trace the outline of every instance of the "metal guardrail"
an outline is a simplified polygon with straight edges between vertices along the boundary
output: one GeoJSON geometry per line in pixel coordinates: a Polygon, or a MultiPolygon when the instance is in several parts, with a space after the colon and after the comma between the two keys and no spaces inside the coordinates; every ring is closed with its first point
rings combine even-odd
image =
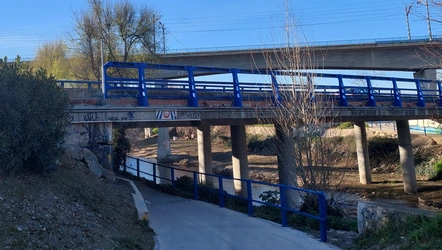
{"type": "Polygon", "coordinates": [[[234,107],[243,107],[243,100],[271,100],[274,104],[278,105],[284,102],[284,91],[309,91],[313,101],[316,95],[327,95],[340,106],[348,107],[351,102],[365,102],[365,106],[377,107],[377,102],[390,103],[388,106],[402,107],[402,102],[413,103],[419,107],[425,107],[428,102],[438,102],[436,106],[442,106],[442,90],[440,81],[433,81],[421,79],[394,78],[390,77],[349,75],[304,72],[268,71],[204,67],[135,63],[109,62],[104,65],[105,76],[104,93],[104,99],[122,96],[121,92],[138,98],[138,106],[149,106],[149,98],[156,99],[187,99],[189,107],[198,107],[198,100],[231,100],[234,107]],[[157,73],[161,71],[177,71],[187,76],[180,79],[171,80],[167,79],[146,78],[145,73],[146,69],[157,73]],[[215,80],[202,80],[198,77],[195,77],[195,73],[224,75],[231,77],[229,81],[215,80]],[[301,82],[296,86],[286,79],[295,75],[297,79],[303,78],[301,82]],[[119,74],[124,75],[124,70],[129,70],[132,77],[114,76],[119,74]],[[423,88],[422,84],[435,85],[433,89],[423,88]],[[316,84],[317,79],[326,80],[326,84],[316,84]],[[243,78],[253,77],[252,80],[239,80],[243,78]],[[257,75],[263,80],[256,82],[257,75]],[[113,76],[108,73],[113,70],[113,76]],[[244,98],[248,94],[253,94],[244,98]]]}
{"type": "Polygon", "coordinates": [[[258,203],[267,206],[278,208],[281,212],[281,226],[288,227],[288,213],[295,213],[316,220],[320,223],[320,239],[323,243],[327,241],[327,234],[326,223],[327,219],[326,206],[326,200],[324,192],[315,191],[278,184],[274,184],[246,179],[238,179],[219,175],[202,173],[200,172],[174,168],[174,167],[153,163],[134,157],[127,156],[127,158],[136,160],[136,167],[127,166],[127,162],[123,165],[125,173],[129,169],[136,171],[136,176],[140,178],[142,174],[152,177],[155,184],[160,180],[170,181],[172,188],[177,188],[175,175],[177,170],[183,172],[190,173],[193,180],[193,199],[198,200],[198,190],[204,190],[218,194],[219,194],[219,206],[224,208],[226,196],[244,200],[246,200],[248,204],[248,215],[251,216],[254,214],[254,208],[253,203],[258,203]],[[319,215],[314,215],[290,208],[287,203],[286,194],[288,190],[290,190],[312,194],[317,196],[318,202],[318,206],[319,215]],[[280,193],[280,205],[272,204],[261,200],[253,199],[252,183],[255,184],[266,185],[274,188],[278,188],[280,193]],[[243,197],[226,193],[224,189],[223,182],[224,179],[231,180],[238,180],[247,183],[247,197],[243,197]],[[219,189],[211,189],[205,188],[199,185],[200,176],[210,177],[218,180],[219,189]],[[170,169],[170,179],[158,175],[157,171],[157,167],[170,169]],[[150,163],[152,169],[151,173],[140,170],[140,162],[150,163]]]}

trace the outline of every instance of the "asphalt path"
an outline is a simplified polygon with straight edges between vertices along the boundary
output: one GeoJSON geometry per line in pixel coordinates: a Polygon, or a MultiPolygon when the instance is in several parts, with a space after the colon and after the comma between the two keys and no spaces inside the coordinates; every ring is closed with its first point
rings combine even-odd
{"type": "Polygon", "coordinates": [[[256,250],[272,249],[277,250],[294,249],[298,250],[309,249],[321,250],[339,248],[324,243],[303,232],[282,226],[276,223],[254,217],[250,217],[245,214],[204,202],[192,200],[166,194],[150,188],[138,181],[133,181],[145,199],[149,203],[148,208],[149,212],[150,226],[156,233],[157,237],[155,250],[176,250],[180,249],[189,250],[221,250],[234,249],[243,250],[247,249],[256,250]]]}

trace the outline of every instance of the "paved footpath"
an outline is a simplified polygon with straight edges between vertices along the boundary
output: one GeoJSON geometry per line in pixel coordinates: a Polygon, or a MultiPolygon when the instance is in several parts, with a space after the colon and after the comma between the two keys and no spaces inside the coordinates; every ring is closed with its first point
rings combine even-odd
{"type": "Polygon", "coordinates": [[[271,249],[277,250],[294,249],[298,250],[309,249],[319,250],[324,249],[338,249],[337,247],[325,244],[303,232],[282,226],[278,224],[258,218],[250,217],[245,214],[200,201],[191,200],[166,194],[150,188],[138,181],[134,181],[144,198],[150,203],[149,210],[150,227],[158,234],[155,250],[228,250],[232,249],[245,250],[262,250],[271,249]]]}

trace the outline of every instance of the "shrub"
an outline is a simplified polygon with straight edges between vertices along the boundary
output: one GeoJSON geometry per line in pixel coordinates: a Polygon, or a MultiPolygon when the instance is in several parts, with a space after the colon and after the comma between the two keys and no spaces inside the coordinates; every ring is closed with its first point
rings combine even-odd
{"type": "Polygon", "coordinates": [[[158,135],[158,128],[156,127],[152,129],[152,134],[156,135],[157,133],[158,135]]]}
{"type": "Polygon", "coordinates": [[[114,129],[113,132],[113,143],[112,141],[113,149],[113,154],[114,160],[113,158],[114,166],[114,171],[119,171],[121,165],[123,165],[127,155],[131,150],[131,145],[130,141],[127,137],[126,134],[125,129],[114,129]]]}
{"type": "Polygon", "coordinates": [[[19,172],[25,170],[39,173],[55,169],[57,157],[63,152],[62,147],[69,119],[66,110],[69,100],[67,94],[56,83],[55,78],[48,76],[45,70],[41,69],[34,72],[28,65],[21,63],[19,56],[14,63],[8,63],[6,59],[0,59],[0,153],[0,172],[4,173],[19,172]]]}
{"type": "Polygon", "coordinates": [[[352,122],[343,122],[341,123],[337,126],[335,127],[338,129],[350,129],[354,128],[354,123],[352,122]]]}
{"type": "Polygon", "coordinates": [[[368,148],[370,159],[370,167],[373,168],[382,166],[384,170],[389,170],[398,166],[399,162],[399,157],[398,140],[394,138],[380,137],[376,136],[368,140],[368,148]]]}

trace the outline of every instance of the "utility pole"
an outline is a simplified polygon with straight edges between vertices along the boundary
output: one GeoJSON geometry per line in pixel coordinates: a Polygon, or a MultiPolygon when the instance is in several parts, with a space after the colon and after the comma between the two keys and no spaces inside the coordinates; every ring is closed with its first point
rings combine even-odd
{"type": "Polygon", "coordinates": [[[154,53],[155,55],[157,50],[156,45],[156,21],[157,21],[154,13],[153,15],[153,41],[154,53]]]}
{"type": "Polygon", "coordinates": [[[420,4],[418,3],[423,3],[426,7],[426,16],[428,24],[428,26],[429,40],[431,41],[433,40],[431,28],[431,23],[430,18],[429,7],[428,0],[418,0],[417,3],[420,4]]]}
{"type": "Polygon", "coordinates": [[[411,40],[411,35],[409,21],[409,15],[413,4],[412,2],[410,6],[406,6],[405,8],[406,22],[407,28],[408,40],[411,40]]]}
{"type": "Polygon", "coordinates": [[[163,42],[163,54],[166,54],[166,48],[165,33],[165,29],[164,25],[160,20],[159,24],[160,24],[162,29],[162,33],[163,39],[162,38],[163,42]]]}
{"type": "Polygon", "coordinates": [[[106,90],[105,89],[105,79],[104,75],[105,77],[104,66],[104,45],[103,38],[101,38],[101,73],[102,89],[103,95],[104,95],[106,90]]]}

